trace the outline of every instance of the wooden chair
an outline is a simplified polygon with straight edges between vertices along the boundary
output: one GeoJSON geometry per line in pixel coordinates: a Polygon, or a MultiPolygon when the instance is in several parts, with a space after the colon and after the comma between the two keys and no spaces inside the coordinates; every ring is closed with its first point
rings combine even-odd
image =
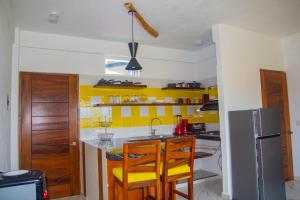
{"type": "MultiPolygon", "coordinates": [[[[145,193],[150,186],[155,186],[155,193],[156,199],[160,199],[160,149],[161,145],[160,141],[146,141],[142,142],[127,143],[123,145],[123,156],[124,154],[123,167],[121,168],[113,168],[114,184],[114,191],[116,191],[117,184],[122,187],[123,191],[123,200],[128,200],[128,191],[132,189],[143,188],[143,198],[146,197],[145,193]]],[[[118,196],[114,193],[114,200],[118,196]]]]}
{"type": "Polygon", "coordinates": [[[163,195],[163,199],[168,200],[169,195],[168,190],[170,194],[172,200],[176,198],[176,194],[177,194],[189,200],[193,200],[193,170],[194,164],[195,142],[195,137],[189,137],[187,138],[175,138],[166,140],[165,149],[165,155],[163,161],[162,184],[163,195]],[[176,182],[183,179],[188,179],[188,194],[183,193],[177,190],[176,189],[176,182]],[[169,190],[168,189],[169,186],[169,190]]]}

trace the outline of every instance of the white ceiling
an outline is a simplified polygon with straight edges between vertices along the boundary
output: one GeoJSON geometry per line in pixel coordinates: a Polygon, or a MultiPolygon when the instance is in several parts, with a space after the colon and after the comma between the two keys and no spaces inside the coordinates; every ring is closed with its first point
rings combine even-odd
{"type": "MultiPolygon", "coordinates": [[[[139,43],[150,45],[192,50],[200,47],[196,43],[197,40],[202,40],[204,46],[211,42],[211,30],[212,25],[219,23],[227,24],[250,30],[259,32],[277,37],[283,37],[295,33],[300,32],[300,0],[132,0],[138,10],[153,27],[159,31],[160,36],[156,39],[147,34],[140,26],[135,23],[136,37],[139,43]]],[[[14,0],[14,10],[16,23],[21,29],[42,32],[62,34],[76,36],[122,41],[130,41],[130,26],[131,20],[126,10],[123,6],[124,0],[14,0]],[[60,12],[60,19],[58,24],[52,24],[48,23],[48,14],[53,10],[60,12]]]]}

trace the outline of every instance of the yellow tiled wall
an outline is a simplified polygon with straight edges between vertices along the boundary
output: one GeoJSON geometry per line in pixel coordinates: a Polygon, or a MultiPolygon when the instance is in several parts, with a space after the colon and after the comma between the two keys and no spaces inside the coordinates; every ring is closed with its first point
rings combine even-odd
{"type": "MultiPolygon", "coordinates": [[[[123,100],[129,96],[156,97],[157,100],[163,100],[166,98],[172,98],[173,102],[180,98],[201,99],[203,94],[209,93],[210,96],[217,98],[217,89],[215,88],[208,89],[197,91],[166,90],[162,90],[159,88],[131,89],[123,89],[93,88],[92,86],[82,85],[80,88],[80,106],[81,112],[84,110],[89,112],[89,115],[81,115],[80,120],[80,128],[95,128],[100,127],[99,122],[103,120],[103,109],[111,109],[111,115],[112,127],[121,127],[144,126],[149,126],[150,120],[155,117],[157,117],[157,106],[148,106],[148,116],[144,117],[140,116],[140,106],[129,106],[131,113],[131,117],[122,117],[122,106],[112,106],[108,108],[102,107],[92,107],[91,102],[92,97],[101,97],[103,103],[109,103],[109,96],[120,96],[123,100]]],[[[218,111],[207,111],[199,113],[196,112],[190,115],[188,113],[188,109],[194,110],[200,106],[181,105],[179,107],[181,115],[185,118],[189,119],[189,122],[195,122],[218,123],[219,119],[218,111]]],[[[163,125],[170,125],[176,123],[176,118],[173,113],[173,106],[167,105],[164,107],[165,115],[159,117],[163,125]]]]}

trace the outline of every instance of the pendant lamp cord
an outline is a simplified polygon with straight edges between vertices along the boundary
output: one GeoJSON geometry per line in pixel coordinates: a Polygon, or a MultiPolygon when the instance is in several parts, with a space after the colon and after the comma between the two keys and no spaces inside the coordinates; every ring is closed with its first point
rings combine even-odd
{"type": "Polygon", "coordinates": [[[132,19],[132,39],[133,51],[133,55],[135,55],[135,51],[134,53],[135,49],[134,36],[134,29],[133,25],[134,27],[133,23],[133,19],[134,11],[131,11],[132,19]]]}

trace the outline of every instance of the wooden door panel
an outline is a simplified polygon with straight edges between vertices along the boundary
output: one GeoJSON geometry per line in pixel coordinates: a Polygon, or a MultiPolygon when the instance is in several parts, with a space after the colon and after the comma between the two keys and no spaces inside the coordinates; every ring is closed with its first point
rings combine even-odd
{"type": "Polygon", "coordinates": [[[68,76],[62,76],[44,75],[40,74],[38,75],[32,75],[31,81],[32,83],[32,102],[67,102],[69,101],[68,92],[68,76]]]}
{"type": "Polygon", "coordinates": [[[69,118],[67,117],[32,117],[32,130],[36,131],[37,130],[56,130],[65,129],[69,129],[69,118]]]}
{"type": "Polygon", "coordinates": [[[40,159],[44,159],[48,158],[46,159],[50,158],[48,159],[52,158],[56,158],[62,156],[67,156],[69,155],[69,151],[68,153],[62,153],[56,154],[58,153],[50,154],[51,153],[45,154],[32,154],[32,158],[31,162],[33,160],[40,159]]]}
{"type": "Polygon", "coordinates": [[[70,165],[69,160],[65,156],[65,160],[57,159],[58,158],[50,159],[34,159],[32,163],[32,169],[38,169],[44,171],[47,176],[47,182],[48,186],[47,187],[49,194],[50,199],[59,197],[68,196],[71,194],[70,173],[70,165]],[[44,164],[47,163],[49,164],[44,164]]]}
{"type": "Polygon", "coordinates": [[[42,155],[43,153],[46,157],[49,154],[65,154],[69,153],[69,144],[64,144],[50,145],[46,145],[42,144],[44,145],[32,145],[32,155],[37,154],[42,155]]]}
{"type": "Polygon", "coordinates": [[[69,169],[65,169],[57,168],[56,169],[48,170],[43,170],[48,174],[47,177],[47,182],[48,186],[62,185],[66,184],[70,184],[70,174],[69,169]],[[58,170],[62,171],[60,173],[56,173],[57,169],[58,170]]]}
{"type": "Polygon", "coordinates": [[[51,186],[60,185],[69,184],[70,182],[70,176],[71,175],[67,174],[63,176],[60,176],[56,173],[49,173],[49,171],[46,173],[51,174],[48,177],[48,185],[51,186]],[[54,176],[51,176],[52,175],[54,176]]]}
{"type": "Polygon", "coordinates": [[[68,116],[69,112],[68,107],[69,109],[69,104],[67,103],[56,103],[58,102],[52,103],[42,103],[38,102],[40,103],[32,103],[32,115],[33,117],[44,116],[49,116],[47,117],[54,116],[68,116]]]}
{"type": "Polygon", "coordinates": [[[50,198],[56,198],[81,194],[80,193],[79,160],[78,133],[78,120],[79,122],[78,113],[78,75],[41,74],[35,73],[25,73],[20,73],[20,102],[21,120],[20,137],[21,141],[20,164],[20,168],[37,169],[44,171],[47,177],[48,189],[50,198]]]}
{"type": "Polygon", "coordinates": [[[286,76],[285,72],[277,71],[265,70],[261,70],[261,83],[263,107],[266,108],[277,108],[280,110],[281,126],[281,131],[282,147],[284,166],[284,174],[286,180],[292,180],[293,178],[292,150],[290,132],[290,126],[288,98],[287,87],[286,76]]]}
{"type": "Polygon", "coordinates": [[[65,169],[61,168],[54,168],[50,170],[48,170],[46,171],[48,175],[47,177],[48,181],[48,185],[52,186],[55,185],[69,184],[70,182],[70,169],[68,168],[65,169]],[[61,173],[57,173],[58,169],[60,172],[61,173]]]}
{"type": "Polygon", "coordinates": [[[20,130],[19,134],[20,144],[19,152],[20,158],[20,168],[25,169],[30,169],[31,167],[31,130],[32,126],[31,109],[32,96],[31,85],[31,78],[29,74],[21,74],[20,78],[19,87],[20,88],[19,93],[20,98],[19,103],[20,107],[20,111],[19,115],[21,119],[20,122],[20,130]]]}
{"type": "MultiPolygon", "coordinates": [[[[74,176],[71,176],[71,182],[78,182],[79,179],[80,181],[80,174],[78,173],[80,168],[79,145],[78,139],[79,131],[79,100],[78,95],[79,87],[78,83],[79,81],[78,76],[70,76],[69,79],[69,121],[70,139],[70,143],[76,143],[76,146],[72,145],[70,148],[70,156],[73,158],[74,164],[72,165],[71,172],[74,176]]],[[[71,184],[71,193],[79,194],[80,192],[80,187],[73,184],[72,186],[71,184]]]]}
{"type": "Polygon", "coordinates": [[[70,180],[70,160],[68,156],[68,155],[58,157],[33,159],[32,162],[32,168],[35,169],[40,169],[44,171],[46,173],[48,181],[48,185],[51,182],[62,182],[62,184],[68,183],[66,182],[70,180]]]}
{"type": "Polygon", "coordinates": [[[49,197],[51,199],[59,197],[62,197],[69,196],[69,195],[71,192],[71,185],[69,184],[62,184],[60,185],[56,185],[50,186],[48,187],[49,197]],[[54,194],[56,195],[53,195],[54,194]]]}
{"type": "Polygon", "coordinates": [[[46,145],[69,144],[69,130],[67,129],[65,130],[48,130],[36,131],[32,131],[32,145],[40,145],[38,144],[46,145]]]}

